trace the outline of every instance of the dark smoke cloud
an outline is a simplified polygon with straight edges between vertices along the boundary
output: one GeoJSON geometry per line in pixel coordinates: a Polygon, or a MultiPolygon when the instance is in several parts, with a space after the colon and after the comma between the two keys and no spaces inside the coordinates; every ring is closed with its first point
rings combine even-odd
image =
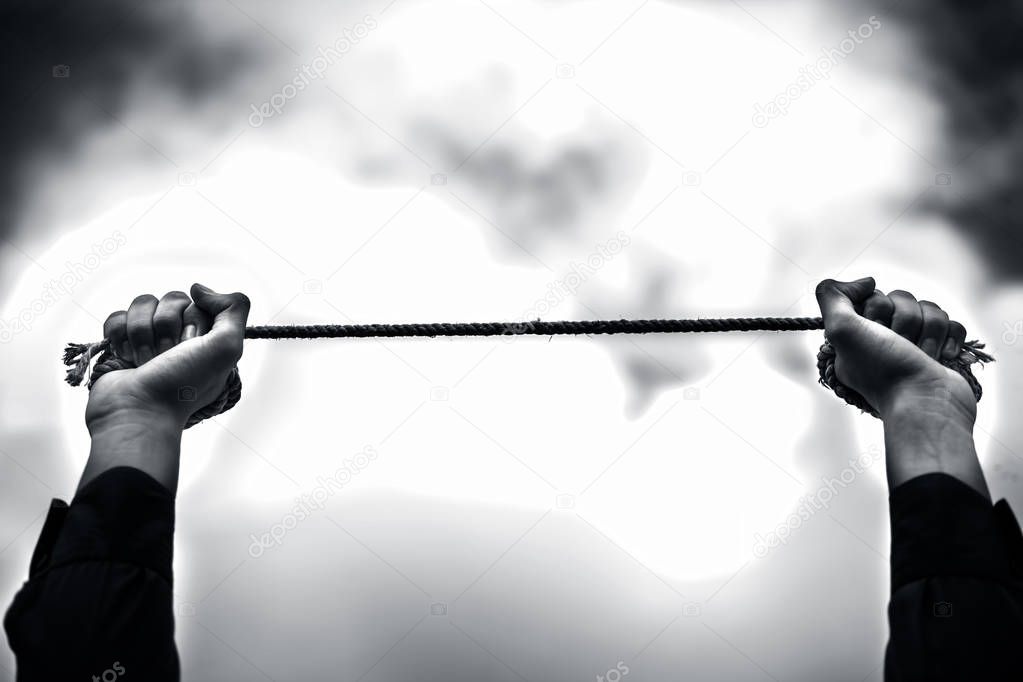
{"type": "Polygon", "coordinates": [[[192,5],[179,2],[145,3],[128,0],[94,0],[90,2],[60,2],[53,0],[34,0],[21,2],[7,1],[0,6],[0,70],[5,104],[0,109],[0,136],[5,160],[0,166],[0,238],[11,237],[30,194],[42,159],[69,158],[89,132],[115,125],[134,95],[166,89],[186,99],[198,101],[236,74],[249,56],[239,44],[210,43],[194,18],[192,5]]]}
{"type": "Polygon", "coordinates": [[[923,80],[945,106],[948,143],[948,171],[951,177],[950,191],[933,192],[928,208],[947,216],[982,253],[999,279],[1015,279],[1023,276],[1023,232],[1018,228],[1023,209],[1018,180],[1023,172],[1023,39],[1023,4],[1020,0],[971,2],[913,0],[885,3],[883,8],[911,34],[926,65],[912,77],[923,80]]]}
{"type": "Polygon", "coordinates": [[[509,132],[507,139],[493,139],[479,147],[479,137],[438,121],[423,118],[412,124],[409,138],[443,169],[454,169],[448,181],[455,191],[466,193],[465,201],[478,206],[504,233],[507,238],[494,241],[514,257],[529,259],[528,252],[543,252],[554,243],[567,238],[579,238],[584,231],[582,225],[599,210],[607,210],[634,188],[645,164],[642,154],[611,127],[594,123],[569,138],[555,140],[545,145],[522,133],[509,132]]]}

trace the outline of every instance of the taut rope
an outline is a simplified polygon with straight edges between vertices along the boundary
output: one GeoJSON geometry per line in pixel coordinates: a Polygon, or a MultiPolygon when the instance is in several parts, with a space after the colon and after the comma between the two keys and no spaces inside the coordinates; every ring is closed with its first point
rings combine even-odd
{"type": "MultiPolygon", "coordinates": [[[[250,326],[245,329],[246,339],[310,339],[333,338],[541,335],[626,334],[755,331],[799,331],[824,329],[822,317],[761,317],[757,318],[712,318],[633,320],[495,322],[335,325],[290,325],[250,326]]],[[[105,372],[134,368],[134,364],[116,354],[105,340],[88,344],[68,344],[62,359],[68,367],[66,381],[73,386],[81,385],[94,359],[98,359],[87,382],[90,388],[105,372]]],[[[877,417],[877,413],[862,396],[838,381],[834,369],[835,351],[826,339],[818,354],[819,383],[829,388],[850,404],[877,417]]],[[[982,350],[986,345],[978,341],[967,341],[956,358],[941,363],[963,375],[979,401],[983,389],[971,371],[971,364],[991,362],[993,357],[982,350]]],[[[236,367],[218,399],[193,413],[188,422],[188,427],[232,408],[241,396],[241,381],[236,367]]]]}

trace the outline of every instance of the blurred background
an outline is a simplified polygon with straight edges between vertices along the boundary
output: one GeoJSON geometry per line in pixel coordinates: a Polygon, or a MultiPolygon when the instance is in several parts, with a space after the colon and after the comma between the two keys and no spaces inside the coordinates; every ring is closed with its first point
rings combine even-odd
{"type": "MultiPolygon", "coordinates": [[[[187,288],[194,281],[251,295],[252,324],[816,315],[813,287],[820,278],[874,275],[881,290],[904,288],[941,304],[998,357],[985,371],[977,441],[993,493],[1023,510],[1023,430],[1014,415],[1023,361],[1023,251],[1015,180],[1023,159],[1020,111],[1022,3],[885,2],[496,0],[331,2],[324,1],[3,2],[4,163],[0,171],[0,590],[7,605],[22,582],[50,498],[71,496],[89,447],[82,416],[88,392],[66,387],[58,358],[65,342],[97,340],[104,318],[140,294],[187,288]]],[[[819,333],[640,337],[248,342],[240,365],[246,392],[238,407],[186,433],[178,509],[175,604],[184,680],[879,680],[887,627],[888,536],[881,426],[815,384],[819,333]]],[[[0,680],[14,680],[14,656],[0,644],[0,680]]]]}

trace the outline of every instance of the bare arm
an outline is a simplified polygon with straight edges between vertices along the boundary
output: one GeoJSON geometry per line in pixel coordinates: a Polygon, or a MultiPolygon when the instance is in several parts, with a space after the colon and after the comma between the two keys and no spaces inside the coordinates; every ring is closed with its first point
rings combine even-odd
{"type": "Polygon", "coordinates": [[[906,291],[894,291],[886,295],[876,289],[872,277],[850,282],[822,281],[816,291],[824,319],[827,337],[836,349],[836,372],[840,380],[863,395],[878,411],[884,424],[888,481],[890,490],[912,479],[928,473],[943,473],[956,477],[990,500],[990,496],[976,452],[972,433],[977,407],[972,390],[958,373],[941,365],[937,360],[958,355],[967,334],[962,324],[950,320],[942,308],[928,301],[919,301],[906,291]]]}
{"type": "Polygon", "coordinates": [[[173,494],[177,486],[181,437],[187,419],[193,411],[213,401],[223,388],[226,378],[241,356],[249,302],[243,294],[219,294],[197,284],[191,288],[191,297],[181,292],[170,292],[159,300],[152,296],[138,296],[127,310],[111,314],[104,326],[104,335],[124,358],[132,360],[138,368],[106,373],[93,386],[86,411],[86,421],[92,440],[90,455],[78,487],[79,491],[99,474],[118,466],[131,466],[149,474],[173,494]]]}

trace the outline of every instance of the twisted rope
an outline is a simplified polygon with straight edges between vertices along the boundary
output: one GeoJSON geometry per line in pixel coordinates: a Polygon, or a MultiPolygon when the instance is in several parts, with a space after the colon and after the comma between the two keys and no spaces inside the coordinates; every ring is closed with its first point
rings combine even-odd
{"type": "Polygon", "coordinates": [[[790,331],[823,329],[823,320],[819,317],[783,318],[766,317],[762,318],[734,318],[568,321],[490,322],[338,325],[306,325],[302,326],[284,325],[246,327],[245,338],[262,339],[284,339],[399,337],[537,335],[624,334],[710,332],[741,331],[790,331]]]}
{"type": "MultiPolygon", "coordinates": [[[[760,317],[756,318],[712,318],[633,320],[557,321],[381,324],[341,325],[279,325],[246,327],[244,336],[248,339],[292,339],[495,336],[512,335],[562,335],[679,333],[822,330],[824,326],[822,317],[760,317]]],[[[68,367],[66,381],[73,386],[81,385],[95,357],[96,361],[87,384],[91,388],[104,373],[136,367],[131,361],[116,354],[105,340],[89,344],[68,344],[62,359],[68,367]]],[[[834,369],[835,351],[826,338],[818,354],[819,383],[833,391],[848,403],[876,417],[877,413],[864,398],[838,380],[834,369]]],[[[965,377],[979,402],[983,390],[971,370],[972,364],[991,362],[993,358],[982,350],[985,346],[980,341],[967,341],[956,358],[941,362],[965,377]]],[[[223,391],[213,402],[195,411],[189,419],[186,428],[232,408],[241,397],[241,380],[236,366],[229,376],[223,391]]]]}

